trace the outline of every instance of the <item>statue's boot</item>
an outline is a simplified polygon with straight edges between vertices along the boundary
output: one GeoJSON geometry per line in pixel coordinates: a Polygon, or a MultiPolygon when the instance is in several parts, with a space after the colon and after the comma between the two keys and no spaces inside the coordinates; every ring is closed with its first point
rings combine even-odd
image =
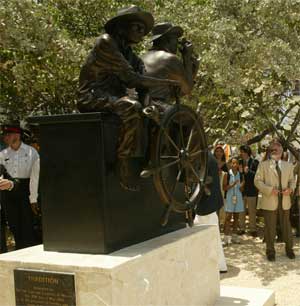
{"type": "Polygon", "coordinates": [[[195,212],[193,209],[190,209],[185,212],[186,222],[189,226],[189,227],[193,227],[194,224],[195,212]]]}
{"type": "Polygon", "coordinates": [[[154,174],[155,170],[156,169],[151,168],[150,164],[149,166],[142,170],[140,174],[140,177],[143,178],[148,178],[152,176],[154,174]]]}
{"type": "Polygon", "coordinates": [[[135,192],[140,191],[140,187],[137,185],[133,183],[133,176],[131,172],[130,173],[129,160],[126,158],[119,160],[119,167],[120,183],[121,187],[126,190],[135,192]]]}

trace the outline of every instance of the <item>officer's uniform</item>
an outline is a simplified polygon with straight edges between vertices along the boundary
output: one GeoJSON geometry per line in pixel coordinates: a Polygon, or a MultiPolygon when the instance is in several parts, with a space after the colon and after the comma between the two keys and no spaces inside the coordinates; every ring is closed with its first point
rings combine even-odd
{"type": "Polygon", "coordinates": [[[0,152],[0,164],[4,165],[9,175],[18,181],[18,186],[14,192],[5,192],[2,196],[2,203],[8,224],[12,233],[13,233],[16,245],[16,249],[18,249],[34,245],[35,243],[33,227],[33,214],[30,203],[37,203],[39,172],[39,157],[38,153],[34,148],[23,143],[21,145],[16,151],[9,147],[0,152]]]}
{"type": "MultiPolygon", "coordinates": [[[[0,198],[0,253],[3,253],[7,251],[6,241],[5,232],[6,222],[3,208],[1,208],[1,196],[0,198]]],[[[0,151],[5,148],[5,147],[0,141],[0,151]]]]}
{"type": "Polygon", "coordinates": [[[0,253],[4,253],[7,252],[6,235],[6,230],[5,232],[6,226],[6,220],[3,207],[1,207],[2,197],[3,199],[3,194],[7,193],[8,192],[14,192],[16,189],[18,185],[17,181],[11,178],[10,176],[3,165],[0,165],[0,175],[2,178],[11,180],[13,183],[12,187],[9,189],[0,191],[0,253]]]}
{"type": "Polygon", "coordinates": [[[6,234],[5,230],[6,224],[5,224],[6,222],[3,208],[1,206],[1,202],[0,205],[0,253],[4,253],[7,252],[6,238],[6,234]]]}

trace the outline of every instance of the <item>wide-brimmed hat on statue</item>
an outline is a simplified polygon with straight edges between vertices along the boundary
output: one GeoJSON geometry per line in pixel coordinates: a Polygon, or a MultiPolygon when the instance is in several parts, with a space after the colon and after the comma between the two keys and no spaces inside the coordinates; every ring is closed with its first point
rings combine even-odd
{"type": "Polygon", "coordinates": [[[120,9],[117,13],[117,15],[108,20],[104,26],[105,29],[107,33],[112,34],[112,33],[114,29],[115,25],[121,22],[129,22],[138,21],[142,22],[145,26],[145,35],[149,33],[153,27],[154,23],[154,19],[151,13],[144,11],[140,8],[134,5],[132,6],[120,9]]]}
{"type": "Polygon", "coordinates": [[[164,23],[159,23],[154,26],[152,30],[152,35],[153,35],[151,40],[153,41],[158,39],[163,36],[173,34],[171,35],[176,35],[178,38],[182,36],[183,34],[183,29],[179,26],[173,26],[173,24],[169,22],[162,22],[164,23]]]}

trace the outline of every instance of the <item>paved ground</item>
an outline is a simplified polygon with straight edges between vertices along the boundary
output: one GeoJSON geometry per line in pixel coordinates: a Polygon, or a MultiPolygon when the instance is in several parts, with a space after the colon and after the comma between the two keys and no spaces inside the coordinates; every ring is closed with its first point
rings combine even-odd
{"type": "Polygon", "coordinates": [[[295,237],[295,248],[296,260],[289,260],[285,255],[284,243],[276,243],[276,262],[268,262],[265,257],[265,245],[259,237],[254,239],[244,234],[240,245],[234,244],[224,248],[228,266],[228,272],[225,274],[221,274],[221,284],[235,286],[274,289],[276,298],[276,306],[300,306],[300,239],[295,237]]]}

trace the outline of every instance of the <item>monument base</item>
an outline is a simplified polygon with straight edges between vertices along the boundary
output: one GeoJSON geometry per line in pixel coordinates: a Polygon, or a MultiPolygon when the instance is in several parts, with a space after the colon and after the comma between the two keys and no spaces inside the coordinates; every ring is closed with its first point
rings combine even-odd
{"type": "Polygon", "coordinates": [[[270,289],[254,288],[250,288],[230,286],[221,286],[221,295],[218,300],[215,306],[231,306],[236,305],[259,306],[275,306],[275,295],[274,291],[270,289]]]}
{"type": "MultiPolygon", "coordinates": [[[[183,229],[125,248],[107,255],[98,255],[50,252],[44,251],[42,245],[16,251],[0,255],[0,305],[15,305],[15,288],[14,271],[19,270],[62,273],[74,273],[76,306],[125,305],[199,305],[203,306],[214,305],[220,295],[220,288],[217,247],[217,226],[199,226],[194,228],[183,229]]],[[[51,292],[51,298],[55,300],[55,292],[51,292]]],[[[31,292],[25,292],[29,297],[31,292]]]]}

